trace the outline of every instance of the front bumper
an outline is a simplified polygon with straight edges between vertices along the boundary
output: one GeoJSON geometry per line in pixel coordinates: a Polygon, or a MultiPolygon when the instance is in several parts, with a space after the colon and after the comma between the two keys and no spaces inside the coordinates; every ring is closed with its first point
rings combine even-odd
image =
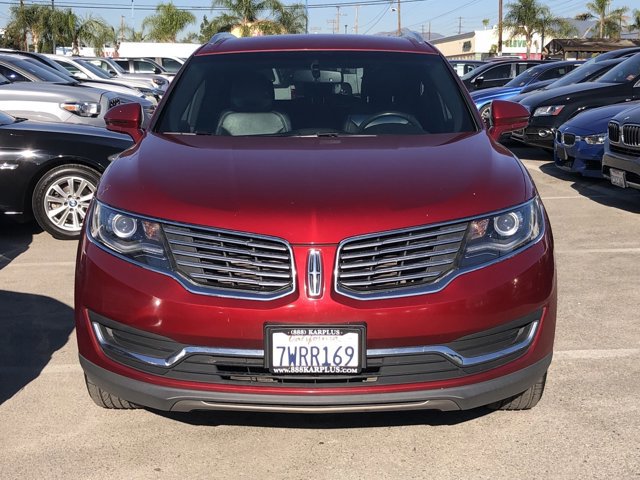
{"type": "Polygon", "coordinates": [[[385,393],[373,393],[357,395],[307,395],[303,394],[287,395],[244,393],[232,393],[167,387],[140,381],[116,374],[94,364],[81,356],[79,361],[89,380],[103,389],[121,398],[125,398],[134,403],[159,410],[168,411],[214,410],[301,413],[338,413],[434,409],[443,411],[466,410],[486,405],[521,393],[543,376],[551,363],[552,353],[534,364],[508,375],[479,383],[441,389],[385,393]]]}
{"type": "MultiPolygon", "coordinates": [[[[556,286],[551,233],[548,228],[540,240],[519,254],[492,265],[459,276],[441,291],[410,297],[366,301],[348,298],[333,292],[333,276],[325,275],[324,296],[320,299],[306,298],[303,287],[282,298],[266,302],[216,297],[190,293],[173,278],[144,269],[115,257],[84,238],[80,243],[76,282],[76,322],[79,351],[86,374],[93,383],[127,400],[154,408],[180,410],[207,408],[302,411],[336,411],[427,408],[445,409],[471,408],[522,392],[542,376],[551,359],[556,317],[556,286]],[[486,364],[480,369],[469,369],[455,375],[408,375],[402,380],[363,382],[265,383],[252,373],[222,381],[203,376],[172,376],[164,370],[152,371],[107,355],[92,326],[91,313],[121,325],[183,344],[226,350],[263,351],[265,322],[295,325],[365,324],[367,352],[415,350],[416,346],[450,345],[463,338],[501,327],[533,312],[544,312],[527,348],[499,362],[486,364]]],[[[308,246],[293,246],[295,265],[305,265],[308,246]]],[[[317,246],[329,266],[335,261],[336,246],[317,246]]],[[[296,284],[304,285],[305,275],[302,271],[296,284]]]]}
{"type": "Polygon", "coordinates": [[[557,167],[565,171],[582,174],[583,176],[597,178],[603,178],[602,173],[602,157],[604,153],[604,145],[590,145],[582,140],[577,141],[571,145],[566,145],[556,140],[554,144],[554,161],[557,167]]]}
{"type": "Polygon", "coordinates": [[[621,152],[611,150],[610,148],[605,151],[602,163],[602,173],[605,178],[610,179],[611,177],[611,168],[625,172],[626,181],[626,185],[631,188],[640,189],[640,149],[638,149],[637,153],[631,151],[621,152]]]}
{"type": "Polygon", "coordinates": [[[542,148],[546,150],[553,150],[554,144],[555,129],[551,127],[541,126],[529,126],[524,129],[512,133],[511,138],[527,145],[542,148]]]}

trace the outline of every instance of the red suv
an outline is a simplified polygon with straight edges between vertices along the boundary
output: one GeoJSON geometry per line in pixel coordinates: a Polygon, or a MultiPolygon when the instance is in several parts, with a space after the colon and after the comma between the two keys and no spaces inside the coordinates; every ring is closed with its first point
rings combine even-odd
{"type": "Polygon", "coordinates": [[[91,398],[100,406],[114,409],[140,406],[177,411],[201,409],[306,412],[330,412],[423,409],[458,410],[491,404],[495,408],[520,409],[533,407],[541,397],[552,354],[556,313],[556,287],[552,235],[545,212],[530,176],[514,155],[494,141],[501,133],[527,124],[528,112],[520,105],[495,101],[488,131],[454,72],[438,51],[418,37],[284,36],[239,39],[218,34],[191,57],[172,84],[146,132],[141,129],[141,113],[135,105],[121,105],[106,114],[110,129],[131,134],[137,143],[114,161],[102,177],[79,248],[76,283],[76,321],[80,358],[91,398]]]}

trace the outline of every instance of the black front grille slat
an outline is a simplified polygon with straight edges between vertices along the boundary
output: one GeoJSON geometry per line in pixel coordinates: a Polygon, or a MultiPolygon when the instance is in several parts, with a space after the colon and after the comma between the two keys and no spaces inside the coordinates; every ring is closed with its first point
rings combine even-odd
{"type": "Polygon", "coordinates": [[[631,124],[627,124],[622,126],[622,140],[625,146],[634,148],[640,147],[640,125],[631,124]]]}
{"type": "Polygon", "coordinates": [[[293,258],[289,245],[285,241],[239,232],[230,232],[198,227],[171,224],[163,226],[177,272],[201,287],[222,290],[258,298],[264,295],[283,295],[294,291],[293,258]]]}
{"type": "Polygon", "coordinates": [[[608,133],[609,141],[614,143],[618,143],[620,139],[619,137],[619,133],[620,129],[619,124],[615,122],[609,122],[608,127],[608,133]]]}
{"type": "Polygon", "coordinates": [[[454,268],[459,254],[468,224],[462,222],[438,227],[427,227],[381,233],[379,235],[347,240],[341,246],[338,253],[337,288],[343,292],[366,293],[384,292],[392,295],[396,290],[400,295],[403,289],[435,283],[454,268]]]}

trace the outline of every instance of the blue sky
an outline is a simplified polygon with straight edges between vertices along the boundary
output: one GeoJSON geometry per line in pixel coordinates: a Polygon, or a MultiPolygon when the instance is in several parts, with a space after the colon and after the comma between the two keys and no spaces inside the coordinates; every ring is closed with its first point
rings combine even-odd
{"type": "MultiPolygon", "coordinates": [[[[498,0],[407,0],[401,3],[402,26],[427,33],[431,21],[431,31],[446,35],[457,34],[460,27],[463,32],[483,28],[482,20],[486,18],[490,20],[490,25],[497,23],[498,9],[498,0]]],[[[360,0],[364,3],[357,9],[354,5],[359,0],[309,0],[309,27],[312,32],[332,33],[331,21],[337,19],[337,10],[336,6],[320,7],[323,5],[348,4],[340,8],[340,33],[344,33],[345,29],[350,33],[354,33],[356,10],[358,10],[358,33],[376,33],[382,31],[391,31],[397,28],[396,1],[386,3],[382,0],[360,0]]],[[[72,8],[81,15],[98,15],[113,25],[120,25],[122,15],[126,24],[138,28],[146,16],[151,14],[153,7],[159,2],[152,0],[133,0],[133,15],[131,0],[115,0],[108,2],[101,0],[54,0],[56,6],[72,8]]],[[[570,17],[585,11],[586,0],[547,0],[542,2],[550,6],[555,15],[570,17]]],[[[191,9],[197,18],[197,23],[190,27],[189,31],[199,31],[200,21],[205,13],[210,19],[216,13],[209,11],[211,0],[173,0],[175,6],[191,9]]],[[[0,25],[5,24],[9,16],[9,4],[18,4],[18,1],[0,0],[0,25]]],[[[612,7],[628,6],[638,8],[637,0],[613,0],[612,7]]],[[[37,2],[50,4],[50,0],[25,0],[25,4],[37,2]]],[[[285,0],[286,4],[295,3],[291,0],[285,0]]],[[[510,1],[504,0],[505,5],[510,1]]]]}

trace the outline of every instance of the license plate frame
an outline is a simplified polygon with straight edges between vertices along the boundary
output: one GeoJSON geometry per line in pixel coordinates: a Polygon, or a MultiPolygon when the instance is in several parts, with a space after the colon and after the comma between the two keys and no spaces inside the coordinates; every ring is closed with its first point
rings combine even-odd
{"type": "Polygon", "coordinates": [[[326,325],[298,325],[268,324],[264,326],[265,366],[273,375],[298,376],[322,376],[359,374],[366,365],[366,325],[362,324],[326,325]],[[291,364],[291,350],[281,350],[287,347],[307,347],[307,352],[294,348],[295,365],[291,364]],[[340,365],[333,361],[336,354],[345,360],[351,360],[340,365]],[[351,347],[355,349],[351,358],[346,352],[346,347],[351,347]],[[312,351],[312,347],[318,349],[312,351]]]}
{"type": "Polygon", "coordinates": [[[611,184],[618,187],[623,188],[627,188],[626,176],[626,172],[622,170],[611,168],[610,171],[610,176],[611,184]]]}

